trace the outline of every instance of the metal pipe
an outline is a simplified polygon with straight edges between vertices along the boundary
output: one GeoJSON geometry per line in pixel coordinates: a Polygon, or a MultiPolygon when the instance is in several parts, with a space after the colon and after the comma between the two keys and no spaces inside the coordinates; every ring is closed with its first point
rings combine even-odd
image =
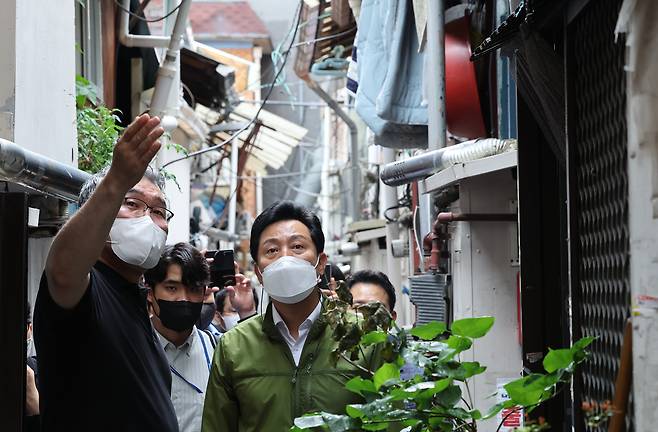
{"type": "Polygon", "coordinates": [[[470,213],[461,213],[443,212],[438,214],[437,219],[438,223],[447,223],[461,221],[473,221],[496,222],[515,222],[519,219],[516,213],[503,214],[485,213],[476,214],[470,213]]]}
{"type": "Polygon", "coordinates": [[[380,177],[385,184],[392,186],[397,186],[423,179],[435,171],[446,168],[456,163],[470,161],[516,149],[517,143],[514,139],[500,139],[490,138],[469,141],[437,150],[428,152],[403,160],[386,165],[382,170],[380,177]]]}
{"type": "MultiPolygon", "coordinates": [[[[387,249],[386,254],[387,270],[387,274],[393,286],[399,289],[402,285],[402,278],[401,274],[400,261],[393,256],[392,242],[399,239],[400,235],[399,226],[398,222],[391,222],[387,220],[386,227],[386,243],[387,249]]],[[[397,218],[399,210],[392,208],[398,204],[397,188],[384,185],[380,185],[380,219],[387,209],[391,209],[386,215],[392,219],[397,218]]],[[[384,163],[389,163],[395,161],[396,150],[389,148],[381,148],[384,163]]]]}
{"type": "Polygon", "coordinates": [[[427,72],[434,75],[426,78],[428,85],[428,151],[436,150],[446,147],[446,127],[445,82],[445,24],[444,0],[427,0],[427,35],[428,65],[427,72]]]}
{"type": "Polygon", "coordinates": [[[162,48],[167,47],[170,42],[170,38],[166,36],[140,35],[134,35],[130,34],[129,25],[129,17],[126,10],[130,10],[130,0],[122,0],[122,6],[124,10],[119,11],[120,16],[119,33],[119,40],[122,45],[129,47],[139,47],[162,48]]]}
{"type": "Polygon", "coordinates": [[[350,135],[351,179],[352,192],[351,196],[352,200],[352,218],[354,223],[360,219],[361,195],[358,147],[358,129],[356,124],[331,96],[325,92],[319,84],[309,78],[306,82],[309,88],[315,92],[345,123],[349,127],[350,135]]]}
{"type": "Polygon", "coordinates": [[[0,139],[0,179],[15,183],[34,189],[45,194],[50,195],[72,202],[76,202],[81,188],[85,181],[89,179],[91,175],[76,168],[28,150],[10,141],[0,139]]]}

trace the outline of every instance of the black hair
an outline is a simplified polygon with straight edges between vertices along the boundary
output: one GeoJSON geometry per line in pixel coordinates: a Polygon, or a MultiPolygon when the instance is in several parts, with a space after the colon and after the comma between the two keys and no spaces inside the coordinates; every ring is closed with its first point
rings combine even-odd
{"type": "MultiPolygon", "coordinates": [[[[215,294],[215,304],[217,312],[222,314],[224,309],[225,304],[225,300],[228,294],[228,290],[222,289],[215,294]]],[[[256,289],[252,287],[252,291],[254,302],[255,309],[257,310],[258,308],[259,301],[257,296],[256,289]]]]}
{"type": "Polygon", "coordinates": [[[347,286],[350,290],[354,284],[361,283],[368,283],[377,285],[384,289],[388,297],[390,310],[393,311],[396,303],[396,297],[395,290],[387,275],[380,271],[366,270],[361,270],[354,273],[347,281],[347,286]]]}
{"type": "Polygon", "coordinates": [[[32,323],[31,304],[28,299],[28,301],[26,303],[26,323],[28,326],[31,322],[32,323]]]}
{"type": "Polygon", "coordinates": [[[173,264],[179,264],[182,270],[182,283],[192,289],[196,289],[205,288],[209,280],[210,276],[209,266],[204,256],[195,248],[187,243],[181,242],[171,246],[167,246],[164,251],[157,265],[153,268],[148,270],[144,273],[144,277],[146,284],[149,288],[154,289],[157,284],[165,280],[169,266],[173,264]]]}
{"type": "Polygon", "coordinates": [[[318,254],[324,251],[325,240],[320,221],[318,217],[310,210],[291,201],[280,201],[275,203],[262,212],[254,221],[252,227],[250,241],[250,252],[254,261],[257,262],[259,241],[263,231],[270,225],[277,222],[287,220],[295,220],[299,221],[308,227],[313,242],[316,248],[318,254]]]}

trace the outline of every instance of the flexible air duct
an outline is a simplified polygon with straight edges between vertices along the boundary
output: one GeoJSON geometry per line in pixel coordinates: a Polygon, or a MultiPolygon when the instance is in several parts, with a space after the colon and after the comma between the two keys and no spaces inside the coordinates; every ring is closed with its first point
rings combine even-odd
{"type": "Polygon", "coordinates": [[[0,139],[0,179],[19,184],[68,201],[76,201],[80,190],[85,181],[90,178],[90,174],[73,167],[28,150],[10,141],[0,139]]]}
{"type": "Polygon", "coordinates": [[[428,152],[410,158],[385,165],[381,173],[381,179],[386,185],[395,186],[407,184],[424,178],[436,171],[446,168],[456,163],[471,161],[516,149],[517,141],[513,139],[499,139],[489,138],[467,141],[459,144],[428,152]]]}

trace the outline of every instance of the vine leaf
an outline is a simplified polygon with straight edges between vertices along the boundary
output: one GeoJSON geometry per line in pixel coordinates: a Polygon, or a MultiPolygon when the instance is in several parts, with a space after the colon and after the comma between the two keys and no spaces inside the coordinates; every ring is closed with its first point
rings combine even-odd
{"type": "Polygon", "coordinates": [[[400,369],[396,364],[392,363],[385,363],[374,373],[373,379],[374,385],[376,390],[378,390],[387,382],[394,379],[399,379],[400,375],[400,369]]]}
{"type": "Polygon", "coordinates": [[[488,316],[483,317],[473,318],[466,318],[454,321],[451,326],[451,330],[454,335],[467,337],[475,339],[485,336],[492,327],[494,323],[494,317],[488,316]]]}
{"type": "Polygon", "coordinates": [[[445,323],[440,322],[436,321],[433,321],[428,323],[414,328],[410,330],[411,334],[424,340],[434,340],[438,336],[444,333],[447,328],[445,323]]]}

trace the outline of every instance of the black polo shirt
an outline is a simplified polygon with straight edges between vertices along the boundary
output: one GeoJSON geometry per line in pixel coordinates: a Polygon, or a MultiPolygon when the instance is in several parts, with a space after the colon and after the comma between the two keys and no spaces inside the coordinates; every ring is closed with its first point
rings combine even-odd
{"type": "Polygon", "coordinates": [[[34,323],[35,342],[39,358],[40,388],[40,408],[43,431],[156,431],[161,432],[178,431],[176,416],[170,399],[171,375],[168,364],[149,320],[144,298],[136,284],[130,283],[105,264],[97,262],[91,271],[89,287],[77,306],[71,310],[60,308],[49,294],[47,279],[43,274],[35,306],[34,323]]]}

